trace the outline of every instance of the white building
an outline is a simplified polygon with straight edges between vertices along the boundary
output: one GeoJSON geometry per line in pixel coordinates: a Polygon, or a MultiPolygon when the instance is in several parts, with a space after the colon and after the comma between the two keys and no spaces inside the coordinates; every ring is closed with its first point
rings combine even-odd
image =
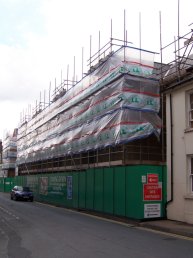
{"type": "Polygon", "coordinates": [[[166,120],[167,142],[167,161],[168,177],[167,198],[168,202],[167,207],[167,218],[173,220],[185,222],[193,224],[193,69],[192,40],[192,31],[189,36],[189,40],[185,42],[183,50],[176,52],[180,58],[176,59],[170,66],[170,68],[163,78],[163,89],[166,96],[166,120]]]}

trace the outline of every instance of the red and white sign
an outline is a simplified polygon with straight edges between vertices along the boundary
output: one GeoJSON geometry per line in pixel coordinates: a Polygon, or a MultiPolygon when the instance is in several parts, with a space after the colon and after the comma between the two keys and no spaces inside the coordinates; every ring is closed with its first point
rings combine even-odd
{"type": "Polygon", "coordinates": [[[152,184],[152,183],[150,184],[144,184],[143,187],[143,195],[144,201],[161,201],[162,199],[162,189],[161,185],[157,184],[152,184]]]}
{"type": "Polygon", "coordinates": [[[158,174],[147,174],[147,183],[150,184],[158,184],[159,178],[158,179],[158,174]]]}

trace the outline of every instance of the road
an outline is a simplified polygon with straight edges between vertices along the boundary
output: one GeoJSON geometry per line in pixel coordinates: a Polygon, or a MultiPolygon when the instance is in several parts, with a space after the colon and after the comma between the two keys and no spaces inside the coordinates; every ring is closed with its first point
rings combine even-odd
{"type": "Polygon", "coordinates": [[[9,194],[4,193],[0,193],[0,257],[3,258],[92,258],[145,258],[193,258],[193,241],[170,236],[166,234],[162,234],[143,229],[127,224],[110,221],[90,216],[77,212],[36,202],[30,202],[14,201],[10,200],[9,194]]]}

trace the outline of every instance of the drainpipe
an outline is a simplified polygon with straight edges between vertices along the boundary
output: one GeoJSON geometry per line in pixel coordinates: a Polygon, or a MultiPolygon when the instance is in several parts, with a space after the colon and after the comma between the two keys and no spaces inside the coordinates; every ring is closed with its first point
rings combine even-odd
{"type": "Polygon", "coordinates": [[[170,167],[171,171],[171,197],[169,201],[167,201],[166,206],[173,201],[173,116],[172,101],[172,95],[171,92],[169,98],[170,96],[170,136],[171,152],[170,154],[171,158],[171,169],[170,167]]]}

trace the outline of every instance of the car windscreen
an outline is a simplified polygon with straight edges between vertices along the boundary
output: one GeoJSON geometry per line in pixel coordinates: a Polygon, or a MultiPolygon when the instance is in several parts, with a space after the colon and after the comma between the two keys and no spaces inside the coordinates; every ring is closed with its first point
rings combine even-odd
{"type": "Polygon", "coordinates": [[[23,187],[23,191],[27,192],[31,192],[30,191],[29,187],[23,187]]]}

